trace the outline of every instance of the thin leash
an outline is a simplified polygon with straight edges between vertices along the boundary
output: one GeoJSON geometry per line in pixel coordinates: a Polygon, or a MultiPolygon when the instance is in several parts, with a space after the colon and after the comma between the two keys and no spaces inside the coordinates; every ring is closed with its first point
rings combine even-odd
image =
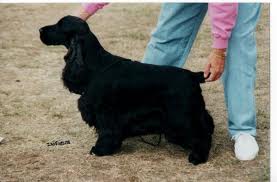
{"type": "Polygon", "coordinates": [[[155,147],[160,145],[161,141],[161,137],[162,135],[160,132],[159,137],[159,139],[157,143],[155,144],[147,141],[141,136],[139,136],[142,142],[143,142],[150,145],[155,147]]]}

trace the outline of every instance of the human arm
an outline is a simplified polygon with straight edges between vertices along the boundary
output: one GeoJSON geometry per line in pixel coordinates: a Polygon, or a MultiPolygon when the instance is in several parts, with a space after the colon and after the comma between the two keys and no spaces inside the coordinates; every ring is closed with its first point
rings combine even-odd
{"type": "Polygon", "coordinates": [[[211,24],[212,34],[213,39],[212,50],[209,56],[207,64],[206,63],[204,74],[205,72],[206,81],[215,81],[215,80],[219,79],[224,70],[225,58],[226,50],[228,47],[228,42],[231,35],[232,29],[234,28],[236,21],[238,9],[238,3],[209,3],[208,8],[208,13],[210,17],[211,24]]]}
{"type": "Polygon", "coordinates": [[[84,20],[85,21],[94,14],[100,9],[101,9],[108,4],[110,3],[83,3],[82,5],[75,14],[75,16],[76,16],[84,20]]]}

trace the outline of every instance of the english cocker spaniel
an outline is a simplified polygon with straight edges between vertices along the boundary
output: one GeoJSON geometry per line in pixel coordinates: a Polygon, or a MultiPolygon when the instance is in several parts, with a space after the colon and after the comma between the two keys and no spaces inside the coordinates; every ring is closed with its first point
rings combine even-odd
{"type": "Polygon", "coordinates": [[[68,50],[67,54],[64,56],[65,64],[62,74],[62,78],[64,85],[69,91],[80,95],[78,102],[78,108],[84,121],[91,127],[95,127],[99,137],[89,153],[99,156],[110,155],[116,152],[121,146],[123,140],[129,137],[151,134],[163,134],[168,141],[181,146],[191,149],[188,159],[191,163],[195,164],[203,163],[207,161],[209,155],[214,127],[213,119],[207,111],[205,107],[205,103],[201,92],[200,83],[204,83],[205,79],[202,72],[192,72],[188,70],[170,66],[159,66],[150,64],[146,64],[117,56],[110,53],[103,48],[96,37],[90,30],[88,24],[80,18],[72,16],[66,16],[53,25],[46,26],[40,29],[40,37],[42,42],[47,45],[64,45],[68,50]]]}

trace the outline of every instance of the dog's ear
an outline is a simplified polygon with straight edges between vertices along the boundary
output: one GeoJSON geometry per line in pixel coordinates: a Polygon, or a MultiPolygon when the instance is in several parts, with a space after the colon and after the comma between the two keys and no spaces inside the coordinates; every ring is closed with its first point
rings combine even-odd
{"type": "Polygon", "coordinates": [[[84,91],[87,80],[88,74],[86,67],[85,68],[83,59],[82,50],[82,45],[79,39],[75,36],[71,41],[68,50],[68,52],[64,57],[66,64],[63,70],[62,77],[63,82],[66,88],[68,88],[70,92],[72,92],[78,94],[82,94],[84,91]]]}
{"type": "Polygon", "coordinates": [[[84,64],[83,59],[81,44],[81,40],[79,39],[77,35],[71,39],[70,44],[68,47],[68,51],[66,55],[64,57],[65,62],[68,63],[66,62],[70,63],[74,62],[80,66],[82,66],[84,64]]]}

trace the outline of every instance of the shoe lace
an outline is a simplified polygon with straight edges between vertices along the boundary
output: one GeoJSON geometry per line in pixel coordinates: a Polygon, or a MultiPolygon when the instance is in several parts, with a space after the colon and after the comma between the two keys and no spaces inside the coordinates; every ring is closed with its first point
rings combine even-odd
{"type": "Polygon", "coordinates": [[[240,133],[233,135],[231,138],[232,141],[236,141],[240,135],[244,134],[243,133],[240,133]]]}

